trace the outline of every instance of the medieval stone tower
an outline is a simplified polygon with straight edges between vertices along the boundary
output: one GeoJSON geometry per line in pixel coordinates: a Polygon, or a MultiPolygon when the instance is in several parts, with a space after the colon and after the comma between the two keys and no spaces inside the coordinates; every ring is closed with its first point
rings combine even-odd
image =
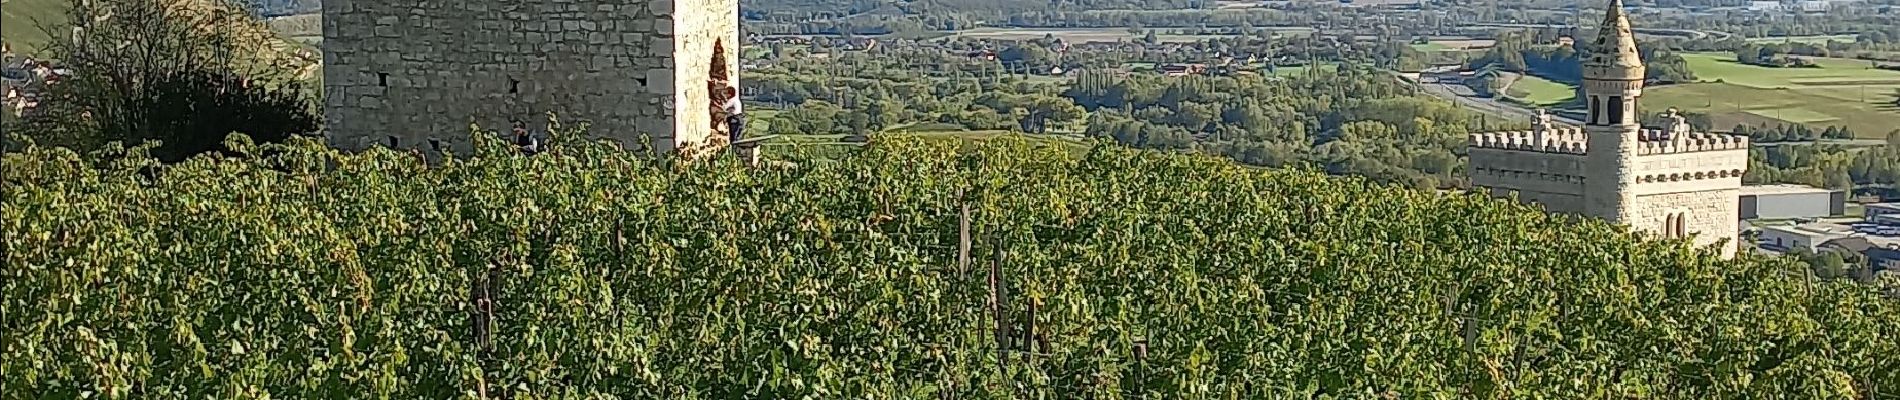
{"type": "Polygon", "coordinates": [[[1658,129],[1643,129],[1638,105],[1647,73],[1620,0],[1613,0],[1597,37],[1582,61],[1584,97],[1588,110],[1585,128],[1556,128],[1542,115],[1531,131],[1474,134],[1469,144],[1470,172],[1473,185],[1486,188],[1495,196],[1517,195],[1518,200],[1541,205],[1551,212],[1582,214],[1628,225],[1637,230],[1668,238],[1692,238],[1698,246],[1728,241],[1721,249],[1723,256],[1732,256],[1738,244],[1740,178],[1747,168],[1747,137],[1691,131],[1687,123],[1671,109],[1669,125],[1658,129]]]}
{"type": "Polygon", "coordinates": [[[325,117],[329,143],[343,149],[361,149],[376,145],[454,151],[470,150],[469,125],[476,122],[485,130],[508,131],[515,120],[537,131],[551,110],[567,122],[588,122],[590,135],[616,139],[631,148],[644,138],[659,151],[668,152],[722,142],[713,135],[712,96],[708,81],[716,76],[737,78],[738,21],[736,0],[326,0],[323,8],[325,117]]]}

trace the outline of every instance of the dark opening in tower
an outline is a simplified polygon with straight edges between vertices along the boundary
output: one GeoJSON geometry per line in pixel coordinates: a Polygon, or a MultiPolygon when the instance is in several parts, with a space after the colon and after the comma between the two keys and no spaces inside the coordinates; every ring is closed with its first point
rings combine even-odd
{"type": "Polygon", "coordinates": [[[736,83],[731,80],[728,73],[728,63],[722,39],[715,41],[708,74],[709,113],[711,129],[714,134],[722,137],[728,135],[732,127],[728,126],[724,107],[727,101],[736,95],[736,83]]]}

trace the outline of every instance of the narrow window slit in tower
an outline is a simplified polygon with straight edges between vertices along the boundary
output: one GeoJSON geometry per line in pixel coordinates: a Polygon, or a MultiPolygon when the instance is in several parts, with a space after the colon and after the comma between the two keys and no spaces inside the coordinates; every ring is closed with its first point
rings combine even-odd
{"type": "Polygon", "coordinates": [[[377,73],[379,86],[384,87],[389,87],[388,83],[389,73],[377,73]]]}
{"type": "Polygon", "coordinates": [[[399,146],[398,138],[395,136],[387,136],[388,146],[393,149],[399,146]]]}
{"type": "Polygon", "coordinates": [[[1609,124],[1613,124],[1620,125],[1625,123],[1624,116],[1624,106],[1621,96],[1609,96],[1609,103],[1605,104],[1608,109],[1609,124]]]}
{"type": "Polygon", "coordinates": [[[520,81],[514,79],[509,77],[509,82],[510,86],[509,91],[510,94],[519,94],[520,81]]]}

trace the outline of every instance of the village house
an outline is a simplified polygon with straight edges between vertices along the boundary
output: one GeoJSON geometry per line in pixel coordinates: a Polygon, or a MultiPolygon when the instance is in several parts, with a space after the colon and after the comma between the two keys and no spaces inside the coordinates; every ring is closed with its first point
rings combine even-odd
{"type": "Polygon", "coordinates": [[[1168,64],[1160,66],[1157,70],[1162,74],[1166,76],[1177,76],[1198,75],[1205,74],[1208,67],[1204,64],[1168,64]]]}

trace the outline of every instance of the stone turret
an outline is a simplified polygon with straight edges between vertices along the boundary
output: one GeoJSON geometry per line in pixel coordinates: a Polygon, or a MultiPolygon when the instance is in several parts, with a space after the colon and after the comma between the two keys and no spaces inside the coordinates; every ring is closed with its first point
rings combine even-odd
{"type": "Polygon", "coordinates": [[[1623,11],[1622,0],[1612,0],[1604,21],[1590,51],[1583,61],[1583,84],[1588,110],[1585,129],[1588,137],[1588,145],[1585,210],[1587,214],[1617,222],[1628,222],[1637,201],[1634,187],[1637,183],[1641,127],[1637,118],[1637,100],[1642,94],[1645,68],[1640,58],[1629,22],[1623,11]]]}
{"type": "Polygon", "coordinates": [[[1635,41],[1632,28],[1624,11],[1622,0],[1612,0],[1597,36],[1591,47],[1591,53],[1583,62],[1583,78],[1590,79],[1620,81],[1641,80],[1645,77],[1646,71],[1635,41]]]}

